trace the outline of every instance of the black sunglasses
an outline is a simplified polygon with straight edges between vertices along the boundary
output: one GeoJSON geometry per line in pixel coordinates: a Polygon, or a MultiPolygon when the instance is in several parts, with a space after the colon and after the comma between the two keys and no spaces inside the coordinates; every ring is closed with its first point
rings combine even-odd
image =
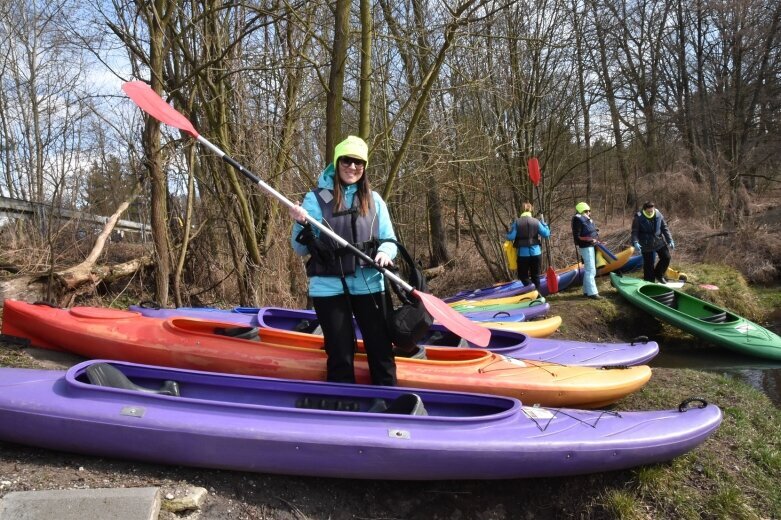
{"type": "Polygon", "coordinates": [[[348,167],[354,165],[357,167],[363,167],[366,165],[366,161],[359,159],[344,156],[339,158],[339,163],[344,166],[348,167]]]}

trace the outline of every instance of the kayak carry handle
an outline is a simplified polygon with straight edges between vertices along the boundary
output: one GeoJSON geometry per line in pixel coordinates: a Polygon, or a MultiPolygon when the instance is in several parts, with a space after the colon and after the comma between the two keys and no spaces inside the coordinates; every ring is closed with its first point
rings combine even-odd
{"type": "Polygon", "coordinates": [[[700,403],[700,405],[696,407],[700,409],[707,407],[708,405],[707,401],[704,398],[694,397],[693,398],[689,398],[681,402],[678,408],[679,412],[684,412],[690,409],[690,404],[695,403],[700,403]]]}

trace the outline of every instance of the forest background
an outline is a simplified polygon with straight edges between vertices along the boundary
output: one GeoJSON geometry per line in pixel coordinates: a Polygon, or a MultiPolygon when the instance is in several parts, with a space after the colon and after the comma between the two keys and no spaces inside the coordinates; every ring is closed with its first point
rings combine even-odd
{"type": "Polygon", "coordinates": [[[576,202],[586,200],[615,248],[627,246],[630,217],[644,199],[652,199],[673,224],[678,251],[735,265],[753,282],[777,282],[781,275],[781,239],[778,233],[781,135],[781,2],[766,0],[634,0],[440,1],[413,0],[259,1],[170,0],[0,1],[0,187],[4,196],[49,204],[35,219],[3,219],[0,259],[9,279],[0,284],[1,297],[36,295],[61,304],[139,280],[160,304],[300,305],[306,289],[302,262],[290,252],[287,211],[185,135],[145,117],[120,91],[122,81],[142,79],[190,119],[199,132],[292,200],[300,200],[330,159],[334,144],[350,133],[364,137],[370,145],[369,179],[388,202],[398,236],[423,266],[455,274],[441,278],[462,285],[510,279],[501,247],[506,228],[524,200],[533,200],[553,227],[552,263],[559,268],[575,261],[568,225],[576,202]],[[130,237],[105,249],[113,220],[102,230],[56,219],[58,207],[150,223],[150,235],[130,237]],[[538,199],[525,168],[529,157],[539,157],[543,175],[538,199]]]}

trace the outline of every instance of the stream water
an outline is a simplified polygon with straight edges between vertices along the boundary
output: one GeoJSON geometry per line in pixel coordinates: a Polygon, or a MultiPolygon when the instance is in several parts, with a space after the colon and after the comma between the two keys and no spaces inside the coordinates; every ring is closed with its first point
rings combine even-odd
{"type": "MultiPolygon", "coordinates": [[[[740,380],[763,392],[777,407],[781,409],[781,360],[777,361],[760,359],[738,354],[715,346],[705,348],[688,344],[669,345],[660,345],[660,353],[651,363],[651,367],[676,368],[688,368],[720,373],[740,380]]],[[[768,328],[777,334],[781,334],[781,309],[776,309],[771,315],[771,322],[768,328]]]]}
{"type": "Polygon", "coordinates": [[[765,393],[776,406],[781,408],[781,361],[768,361],[760,359],[755,359],[715,347],[709,348],[688,348],[684,346],[662,346],[660,354],[651,362],[651,367],[676,368],[687,368],[720,373],[740,380],[765,393]]]}

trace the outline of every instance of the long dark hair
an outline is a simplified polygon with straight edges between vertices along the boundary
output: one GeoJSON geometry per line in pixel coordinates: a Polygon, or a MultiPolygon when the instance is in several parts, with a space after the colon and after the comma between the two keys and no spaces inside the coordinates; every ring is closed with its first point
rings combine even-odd
{"type": "MultiPolygon", "coordinates": [[[[357,182],[357,191],[355,195],[358,199],[358,210],[361,216],[366,216],[373,207],[372,189],[369,181],[367,177],[366,169],[364,166],[364,171],[362,176],[357,182]]],[[[335,173],[334,186],[334,207],[336,211],[343,211],[348,209],[344,207],[344,188],[338,171],[339,165],[335,173]]]]}

